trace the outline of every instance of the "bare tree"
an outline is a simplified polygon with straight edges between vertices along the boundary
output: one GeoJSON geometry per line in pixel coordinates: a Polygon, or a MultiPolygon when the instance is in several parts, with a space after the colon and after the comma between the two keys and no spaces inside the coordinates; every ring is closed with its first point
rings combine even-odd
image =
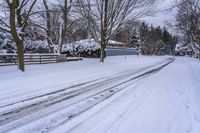
{"type": "Polygon", "coordinates": [[[12,36],[15,42],[17,47],[18,61],[18,66],[21,71],[23,71],[25,70],[24,63],[24,41],[23,43],[25,28],[27,27],[30,15],[31,15],[31,12],[37,0],[4,0],[5,4],[7,5],[9,17],[7,22],[4,20],[0,18],[0,29],[4,31],[9,32],[12,36]]]}
{"type": "Polygon", "coordinates": [[[48,43],[48,45],[51,53],[56,52],[62,53],[63,42],[64,43],[65,43],[67,39],[67,33],[70,33],[70,31],[69,31],[72,26],[77,20],[72,9],[73,9],[73,0],[59,0],[55,2],[49,2],[46,0],[42,0],[42,8],[40,5],[40,11],[37,11],[34,13],[37,17],[42,19],[42,22],[37,20],[33,20],[32,23],[33,26],[36,26],[40,28],[46,32],[46,36],[48,43]],[[56,43],[58,47],[57,48],[59,49],[55,49],[55,45],[56,43]]]}
{"type": "Polygon", "coordinates": [[[67,30],[72,26],[75,21],[71,19],[70,21],[70,17],[69,14],[73,5],[73,1],[71,0],[62,0],[58,6],[59,6],[61,10],[62,18],[60,25],[60,34],[59,45],[58,43],[59,47],[59,53],[63,52],[62,51],[62,49],[65,37],[66,37],[67,30]]]}
{"type": "Polygon", "coordinates": [[[33,17],[31,19],[30,25],[34,27],[36,27],[45,32],[45,33],[42,34],[43,37],[44,35],[46,39],[48,44],[49,50],[49,52],[54,53],[56,51],[55,48],[55,44],[57,41],[59,37],[59,27],[60,11],[57,7],[58,6],[50,2],[47,1],[47,0],[43,0],[37,3],[36,9],[33,13],[33,17]]]}
{"type": "Polygon", "coordinates": [[[105,49],[109,40],[114,34],[118,32],[119,29],[122,25],[127,19],[135,19],[150,14],[153,6],[154,6],[156,0],[77,0],[78,8],[84,21],[86,25],[89,25],[88,28],[92,36],[95,40],[97,42],[101,45],[101,49],[100,62],[104,62],[105,53],[105,49]]]}
{"type": "Polygon", "coordinates": [[[200,16],[200,0],[177,0],[177,6],[178,10],[176,18],[177,23],[176,24],[177,28],[186,36],[187,40],[194,51],[196,54],[198,50],[199,51],[200,51],[200,16]],[[195,50],[196,48],[197,50],[195,50]]]}
{"type": "Polygon", "coordinates": [[[55,52],[54,51],[54,45],[52,41],[52,33],[53,31],[51,23],[51,13],[49,9],[49,7],[47,1],[48,0],[43,0],[43,2],[45,10],[46,24],[46,30],[48,42],[48,45],[51,53],[55,52]]]}

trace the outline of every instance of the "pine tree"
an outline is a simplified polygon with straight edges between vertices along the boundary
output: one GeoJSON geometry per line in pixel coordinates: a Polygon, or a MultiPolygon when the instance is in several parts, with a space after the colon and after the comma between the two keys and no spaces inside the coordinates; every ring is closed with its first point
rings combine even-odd
{"type": "Polygon", "coordinates": [[[136,29],[133,29],[132,35],[130,41],[130,46],[135,48],[139,49],[139,44],[140,46],[139,41],[139,37],[138,33],[136,29]]]}
{"type": "Polygon", "coordinates": [[[164,27],[163,30],[162,39],[165,44],[165,49],[164,47],[165,51],[165,54],[171,54],[172,52],[174,40],[173,36],[167,31],[166,27],[164,27]]]}
{"type": "Polygon", "coordinates": [[[145,39],[146,41],[148,37],[149,28],[148,25],[144,22],[143,21],[139,28],[139,34],[141,42],[141,43],[145,43],[145,39]]]}
{"type": "Polygon", "coordinates": [[[148,48],[147,47],[149,35],[149,29],[148,24],[147,24],[144,22],[143,21],[139,28],[138,34],[139,34],[140,45],[141,49],[140,47],[141,51],[141,53],[144,54],[148,54],[148,48]]]}

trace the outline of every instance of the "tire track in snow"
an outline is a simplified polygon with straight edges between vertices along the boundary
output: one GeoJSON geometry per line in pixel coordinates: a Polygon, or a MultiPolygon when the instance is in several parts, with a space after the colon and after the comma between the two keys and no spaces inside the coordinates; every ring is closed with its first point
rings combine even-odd
{"type": "MultiPolygon", "coordinates": [[[[40,131],[36,130],[35,132],[49,132],[49,130],[52,130],[58,126],[59,126],[69,121],[70,120],[72,119],[66,119],[62,121],[61,122],[56,124],[57,125],[51,126],[48,125],[48,123],[46,128],[44,128],[46,126],[42,125],[43,127],[43,130],[38,130],[40,131]]],[[[119,90],[113,92],[115,93],[113,94],[108,96],[110,97],[120,91],[125,90],[123,89],[133,84],[136,84],[134,83],[138,81],[136,81],[132,79],[132,80],[129,81],[127,85],[126,83],[126,86],[122,86],[124,87],[119,89],[117,88],[119,90]]],[[[75,118],[80,115],[84,112],[85,112],[89,109],[93,107],[93,106],[88,107],[90,108],[84,109],[84,110],[80,112],[75,115],[72,116],[75,118]]],[[[140,80],[147,76],[151,74],[152,73],[149,73],[147,74],[142,76],[144,77],[140,77],[141,79],[136,78],[136,80],[140,80]]],[[[96,103],[95,105],[107,99],[108,98],[104,98],[104,99],[96,103]]],[[[154,73],[160,70],[161,68],[157,69],[156,71],[152,71],[153,74],[154,73]]],[[[112,89],[114,90],[116,89],[112,89]]]]}
{"type": "MultiPolygon", "coordinates": [[[[141,85],[139,84],[137,84],[141,82],[139,79],[139,82],[137,83],[136,81],[136,85],[134,84],[133,83],[133,87],[125,90],[129,92],[127,92],[121,96],[116,98],[103,108],[103,109],[109,108],[110,105],[114,103],[115,105],[119,100],[120,102],[121,98],[125,97],[129,99],[132,99],[126,106],[122,105],[118,105],[122,107],[117,107],[120,108],[126,108],[121,111],[120,112],[117,116],[114,114],[112,114],[108,117],[112,117],[112,122],[105,122],[104,119],[105,117],[102,116],[98,117],[99,119],[97,121],[95,120],[96,123],[93,123],[92,128],[88,129],[84,129],[87,131],[81,131],[82,133],[86,132],[88,133],[92,133],[96,131],[101,132],[109,132],[113,126],[118,127],[120,122],[124,119],[129,116],[129,113],[131,113],[136,110],[138,106],[145,98],[146,97],[153,91],[154,87],[155,86],[156,86],[159,81],[156,81],[154,80],[153,84],[152,84],[145,89],[140,92],[141,93],[139,96],[135,96],[134,92],[139,90],[136,88],[141,85]],[[109,128],[102,129],[99,129],[98,126],[102,124],[109,128]],[[134,91],[132,88],[135,88],[134,91]],[[128,98],[129,97],[131,98],[128,98]],[[136,98],[133,98],[134,97],[136,98]]],[[[72,132],[73,133],[77,132],[76,127],[77,129],[80,125],[81,127],[83,123],[79,123],[67,131],[68,133],[72,132]]],[[[91,116],[85,121],[89,121],[90,119],[97,118],[95,117],[91,116]]],[[[100,110],[98,113],[97,111],[94,115],[100,114],[101,112],[100,110]]],[[[143,79],[143,78],[141,79],[142,81],[143,79]]],[[[110,109],[106,109],[108,110],[110,109]]]]}
{"type": "MultiPolygon", "coordinates": [[[[135,73],[139,71],[141,71],[147,69],[147,68],[155,66],[164,62],[162,62],[152,65],[147,66],[142,68],[136,69],[133,70],[135,72],[131,72],[133,71],[131,70],[121,72],[114,74],[113,74],[109,76],[98,78],[97,79],[82,83],[79,83],[65,88],[54,91],[52,91],[48,93],[43,94],[28,98],[13,102],[8,104],[4,104],[0,106],[0,109],[22,103],[29,101],[34,100],[48,96],[50,97],[51,96],[57,94],[59,94],[66,91],[70,89],[73,89],[79,87],[86,87],[99,84],[102,82],[104,82],[110,80],[118,79],[122,76],[126,76],[126,74],[130,75],[130,73],[135,73]]],[[[1,111],[0,113],[1,115],[1,111]]]]}
{"type": "MultiPolygon", "coordinates": [[[[84,84],[79,86],[82,88],[77,88],[78,86],[73,86],[69,88],[58,91],[57,91],[54,93],[49,93],[46,95],[44,95],[26,100],[26,101],[33,100],[37,100],[37,98],[40,98],[44,96],[48,96],[47,98],[35,103],[32,103],[26,106],[18,108],[10,109],[12,110],[5,111],[0,114],[0,126],[5,124],[9,122],[27,115],[40,110],[44,108],[48,107],[61,101],[66,100],[73,97],[95,88],[95,89],[101,87],[106,84],[110,84],[111,82],[115,82],[133,74],[135,74],[135,72],[130,74],[130,71],[128,74],[124,74],[119,76],[113,77],[115,78],[106,79],[97,83],[96,83],[82,87],[84,84]],[[59,93],[70,89],[74,89],[74,88],[76,89],[69,92],[59,93]],[[50,95],[54,95],[53,96],[49,96],[50,95]]],[[[138,70],[138,72],[140,72],[146,69],[146,67],[138,70]]],[[[25,102],[24,100],[22,101],[14,104],[16,104],[25,102]]],[[[119,85],[118,83],[117,85],[119,85]]],[[[12,105],[14,105],[13,103],[12,105]]]]}
{"type": "MultiPolygon", "coordinates": [[[[97,83],[87,86],[86,87],[77,89],[77,91],[73,91],[69,93],[63,93],[61,96],[60,94],[55,97],[49,97],[46,99],[37,103],[32,104],[18,109],[17,110],[13,109],[14,110],[9,112],[9,111],[5,113],[0,115],[0,124],[1,126],[11,122],[19,119],[26,116],[39,111],[46,108],[51,106],[55,104],[63,101],[76,96],[80,94],[84,93],[91,90],[95,88],[102,87],[102,85],[109,84],[110,84],[113,82],[118,82],[124,78],[126,77],[126,78],[133,75],[143,71],[149,67],[150,67],[149,65],[148,67],[142,68],[139,72],[129,73],[124,74],[113,78],[104,80],[98,83],[97,83]],[[89,86],[89,90],[88,88],[89,86]]],[[[84,99],[79,100],[81,101],[84,100],[88,98],[94,97],[94,95],[97,95],[107,91],[111,91],[114,88],[120,85],[125,84],[131,81],[132,80],[145,75],[149,73],[153,72],[161,68],[159,67],[159,68],[151,70],[145,73],[139,75],[133,78],[131,76],[131,79],[124,81],[118,84],[114,84],[114,86],[110,87],[105,89],[100,92],[96,92],[84,99]]],[[[83,111],[81,111],[76,114],[69,116],[68,120],[75,116],[82,112],[83,111]]],[[[162,66],[161,67],[163,67],[169,63],[169,62],[166,64],[165,64],[162,66]]],[[[109,97],[112,96],[113,95],[109,95],[109,97]]],[[[104,97],[106,98],[102,100],[104,100],[108,97],[104,97]]],[[[84,109],[84,111],[86,110],[88,109],[84,109]]],[[[119,91],[114,92],[115,93],[119,91]]],[[[55,95],[54,93],[53,95],[55,95]]],[[[93,104],[92,106],[94,106],[93,104]]]]}

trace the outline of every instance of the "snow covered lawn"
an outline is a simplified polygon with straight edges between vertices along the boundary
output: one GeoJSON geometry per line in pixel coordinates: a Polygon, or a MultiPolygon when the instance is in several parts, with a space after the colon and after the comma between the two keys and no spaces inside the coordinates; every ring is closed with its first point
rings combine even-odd
{"type": "Polygon", "coordinates": [[[174,62],[158,71],[154,71],[138,78],[136,78],[139,72],[147,71],[147,69],[152,69],[156,66],[168,61],[168,57],[163,57],[129,56],[125,60],[124,56],[108,57],[105,63],[100,64],[98,59],[84,59],[83,61],[41,65],[31,65],[26,67],[27,69],[25,73],[16,71],[16,67],[12,66],[8,67],[0,67],[0,132],[4,132],[8,131],[18,133],[44,132],[63,133],[200,133],[200,61],[191,58],[177,57],[174,62]],[[72,88],[72,93],[69,93],[72,88]],[[43,95],[42,97],[36,97],[43,95]]]}

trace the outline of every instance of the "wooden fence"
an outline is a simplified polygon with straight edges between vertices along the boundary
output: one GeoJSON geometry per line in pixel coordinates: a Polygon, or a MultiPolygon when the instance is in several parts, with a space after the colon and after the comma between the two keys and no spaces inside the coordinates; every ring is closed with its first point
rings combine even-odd
{"type": "MultiPolygon", "coordinates": [[[[67,57],[66,55],[52,54],[25,54],[24,57],[24,61],[26,65],[33,64],[42,64],[53,63],[69,61],[82,60],[82,58],[78,57],[67,57]]],[[[13,65],[17,65],[18,61],[17,58],[17,54],[0,54],[0,66],[13,65]]]]}

